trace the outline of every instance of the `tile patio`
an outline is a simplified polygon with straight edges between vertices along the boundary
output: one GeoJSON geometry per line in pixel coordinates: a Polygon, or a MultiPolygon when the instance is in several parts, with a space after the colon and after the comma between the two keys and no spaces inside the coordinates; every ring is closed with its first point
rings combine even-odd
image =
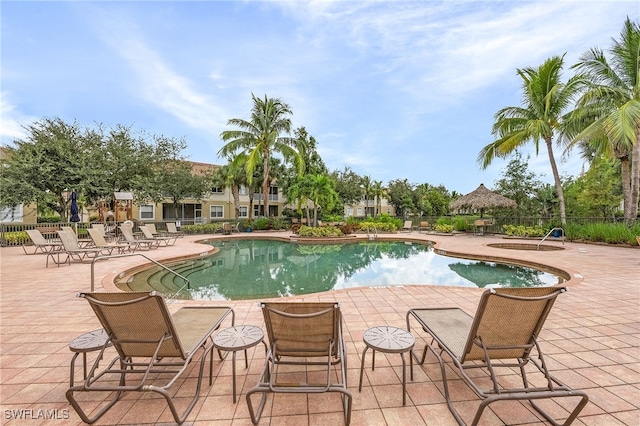
{"type": "MultiPolygon", "coordinates": [[[[574,388],[585,389],[591,400],[574,425],[640,425],[640,249],[566,243],[562,251],[537,251],[510,250],[488,247],[488,243],[506,241],[492,236],[435,236],[415,232],[392,235],[397,238],[435,241],[438,249],[451,253],[507,258],[559,268],[573,276],[567,283],[571,290],[558,298],[541,337],[541,345],[555,375],[574,388]]],[[[76,298],[76,292],[90,290],[91,270],[89,263],[45,267],[45,255],[26,256],[20,247],[2,247],[0,251],[0,423],[12,425],[33,424],[83,424],[65,399],[65,392],[69,385],[69,365],[72,355],[67,345],[74,337],[100,327],[86,301],[76,298]],[[59,419],[41,418],[54,415],[59,419]]],[[[376,353],[376,370],[371,372],[368,355],[363,391],[357,392],[363,331],[372,326],[387,324],[405,328],[405,313],[409,308],[432,306],[459,306],[473,314],[482,289],[435,286],[404,286],[378,288],[359,288],[295,297],[300,300],[338,300],[342,307],[348,352],[349,386],[354,396],[352,425],[455,425],[443,399],[439,370],[432,357],[424,366],[414,366],[414,381],[407,384],[407,406],[402,406],[400,356],[376,353]]],[[[250,367],[245,371],[242,355],[238,354],[238,404],[232,404],[230,359],[214,362],[214,383],[212,387],[203,385],[200,399],[184,424],[205,425],[251,425],[243,393],[255,384],[265,354],[260,346],[249,349],[250,367]]],[[[332,395],[279,395],[270,398],[260,425],[310,425],[343,424],[339,401],[332,395]]],[[[111,425],[171,423],[172,418],[163,399],[140,394],[126,396],[96,424],[111,425]]],[[[524,425],[544,424],[528,405],[499,404],[485,412],[481,423],[485,425],[519,424],[524,425]]],[[[145,261],[140,256],[98,262],[95,266],[96,290],[113,291],[112,279],[121,272],[145,261]]],[[[203,236],[187,236],[175,245],[144,253],[158,260],[205,252],[206,247],[196,243],[203,236]]],[[[236,313],[236,324],[262,325],[262,315],[255,301],[220,302],[233,307],[236,313]]],[[[479,401],[469,389],[454,382],[452,391],[468,421],[479,401]]],[[[176,394],[188,396],[193,383],[193,374],[175,385],[176,394]]],[[[186,305],[219,302],[172,302],[171,310],[186,305]]],[[[417,348],[422,348],[424,334],[416,330],[417,348]]],[[[76,368],[76,380],[80,380],[82,368],[76,368]]],[[[86,402],[97,406],[102,399],[86,402]]]]}

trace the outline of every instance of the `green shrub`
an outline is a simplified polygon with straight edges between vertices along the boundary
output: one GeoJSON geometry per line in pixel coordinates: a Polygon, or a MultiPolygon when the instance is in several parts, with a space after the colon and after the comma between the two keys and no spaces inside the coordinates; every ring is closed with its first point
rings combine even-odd
{"type": "Polygon", "coordinates": [[[365,221],[360,223],[360,230],[366,232],[395,232],[398,228],[395,222],[381,222],[365,221]]]}
{"type": "Polygon", "coordinates": [[[521,225],[510,225],[506,224],[502,226],[505,231],[505,234],[509,236],[530,237],[542,237],[547,234],[548,230],[537,226],[536,227],[532,227],[521,225]]]}
{"type": "Polygon", "coordinates": [[[302,237],[340,237],[345,236],[339,227],[310,227],[302,224],[298,231],[298,235],[302,237]]]}
{"type": "Polygon", "coordinates": [[[208,223],[206,224],[183,225],[181,228],[181,231],[187,234],[212,234],[222,229],[222,223],[208,223]]]}
{"type": "Polygon", "coordinates": [[[453,220],[453,225],[455,230],[463,232],[468,230],[469,226],[466,219],[463,217],[455,217],[453,220]]]}
{"type": "Polygon", "coordinates": [[[287,229],[288,227],[288,223],[282,218],[272,218],[270,219],[271,227],[272,229],[276,230],[280,230],[287,229]]]}
{"type": "Polygon", "coordinates": [[[267,218],[258,218],[253,221],[253,222],[251,226],[252,229],[259,230],[266,230],[271,229],[271,224],[269,219],[267,218]]]}
{"type": "Polygon", "coordinates": [[[454,226],[450,224],[442,223],[437,223],[434,227],[435,231],[441,233],[452,233],[454,228],[454,226]]]}
{"type": "Polygon", "coordinates": [[[4,235],[5,243],[12,246],[15,245],[21,245],[31,241],[27,233],[23,231],[17,231],[15,232],[6,232],[4,235]]]}
{"type": "Polygon", "coordinates": [[[609,244],[622,244],[637,245],[635,236],[640,234],[640,224],[636,223],[633,227],[629,227],[622,223],[593,223],[580,225],[571,223],[564,227],[567,239],[574,241],[580,241],[601,242],[609,244]]]}

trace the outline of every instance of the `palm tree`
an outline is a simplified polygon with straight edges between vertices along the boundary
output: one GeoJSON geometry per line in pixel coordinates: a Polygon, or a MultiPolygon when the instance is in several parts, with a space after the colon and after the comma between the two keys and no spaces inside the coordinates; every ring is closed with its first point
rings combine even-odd
{"type": "Polygon", "coordinates": [[[216,170],[213,176],[213,181],[215,185],[230,188],[234,203],[235,218],[238,219],[240,215],[240,187],[247,184],[247,177],[245,169],[246,158],[244,154],[239,154],[234,157],[230,158],[228,164],[224,165],[220,169],[216,170]]]}
{"type": "Polygon", "coordinates": [[[317,220],[318,210],[321,208],[330,211],[335,205],[339,199],[338,193],[335,190],[335,182],[327,175],[316,174],[318,175],[308,175],[304,177],[309,192],[309,199],[313,202],[314,210],[314,226],[317,226],[317,220]]]}
{"type": "Polygon", "coordinates": [[[370,177],[371,176],[364,176],[362,179],[361,187],[363,192],[365,207],[365,217],[367,214],[367,212],[369,208],[369,199],[372,194],[373,196],[373,183],[370,177]]]}
{"type": "Polygon", "coordinates": [[[541,140],[545,143],[552,171],[559,202],[561,224],[566,224],[565,204],[561,181],[553,151],[553,145],[554,137],[558,136],[558,141],[563,140],[566,131],[570,126],[570,113],[562,113],[573,101],[578,94],[581,87],[581,81],[579,76],[574,76],[564,83],[560,80],[564,57],[556,56],[548,59],[539,68],[530,68],[518,69],[517,73],[523,79],[523,107],[505,107],[496,113],[492,133],[497,136],[496,140],[483,148],[478,155],[478,161],[484,169],[489,166],[493,159],[497,157],[504,158],[525,144],[533,142],[538,153],[541,140]]]}
{"type": "Polygon", "coordinates": [[[375,217],[379,216],[381,209],[381,202],[382,198],[386,196],[386,188],[382,186],[382,181],[374,181],[372,188],[372,194],[375,198],[376,206],[375,217]]]}
{"type": "Polygon", "coordinates": [[[258,164],[262,163],[263,171],[262,191],[265,217],[270,215],[268,207],[270,182],[269,161],[272,156],[277,153],[281,154],[285,160],[294,162],[301,174],[303,166],[298,153],[294,148],[295,144],[291,138],[279,136],[283,134],[290,134],[291,122],[289,116],[293,113],[288,105],[278,98],[269,98],[265,95],[263,100],[252,94],[253,105],[250,120],[238,119],[230,119],[227,124],[235,126],[240,130],[230,130],[221,132],[221,138],[226,144],[219,150],[218,155],[227,157],[241,152],[246,155],[246,166],[247,176],[252,180],[253,172],[258,164]]]}
{"type": "Polygon", "coordinates": [[[587,82],[587,90],[579,100],[576,112],[584,129],[573,138],[572,143],[581,142],[589,144],[598,154],[616,158],[620,161],[625,220],[629,225],[637,218],[640,186],[640,99],[640,25],[627,18],[619,40],[614,40],[610,51],[611,61],[607,60],[602,50],[594,48],[585,53],[574,67],[583,74],[587,82]]]}

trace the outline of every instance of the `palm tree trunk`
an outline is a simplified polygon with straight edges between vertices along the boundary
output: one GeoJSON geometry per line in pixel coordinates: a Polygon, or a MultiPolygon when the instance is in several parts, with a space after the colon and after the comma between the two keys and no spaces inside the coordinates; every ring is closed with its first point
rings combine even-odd
{"type": "Polygon", "coordinates": [[[555,185],[558,197],[561,224],[564,226],[566,225],[566,217],[565,202],[562,185],[553,152],[552,142],[552,138],[545,138],[549,159],[551,166],[555,185]]]}
{"type": "Polygon", "coordinates": [[[235,216],[236,219],[239,219],[240,213],[240,202],[239,189],[239,185],[232,185],[232,196],[234,200],[234,204],[235,216]]]}
{"type": "Polygon", "coordinates": [[[627,155],[619,157],[620,162],[621,174],[621,180],[623,196],[623,205],[625,222],[629,224],[636,218],[631,216],[632,208],[632,182],[631,163],[628,156],[627,155]]]}
{"type": "Polygon", "coordinates": [[[269,172],[268,163],[269,157],[265,153],[263,156],[263,187],[262,185],[263,197],[264,215],[267,219],[269,216],[269,199],[268,201],[270,183],[269,178],[269,172]]]}
{"type": "Polygon", "coordinates": [[[626,224],[631,225],[636,220],[638,213],[638,206],[640,194],[640,126],[636,130],[636,143],[633,145],[631,159],[631,177],[630,200],[629,217],[624,219],[628,220],[626,224]]]}

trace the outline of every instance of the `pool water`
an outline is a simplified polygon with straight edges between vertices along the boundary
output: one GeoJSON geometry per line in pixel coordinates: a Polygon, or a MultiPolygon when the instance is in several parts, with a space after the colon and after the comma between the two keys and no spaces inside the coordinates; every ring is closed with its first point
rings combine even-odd
{"type": "Polygon", "coordinates": [[[293,244],[276,240],[211,240],[210,244],[221,249],[216,254],[194,260],[184,261],[168,266],[190,280],[190,289],[179,289],[184,286],[184,281],[175,275],[156,267],[140,272],[117,283],[118,287],[127,291],[143,291],[156,290],[166,295],[178,298],[200,300],[243,300],[307,294],[356,287],[412,285],[437,285],[474,287],[523,287],[555,285],[563,281],[561,277],[545,272],[526,267],[454,258],[436,254],[431,246],[416,243],[375,241],[339,244],[293,244]]]}

